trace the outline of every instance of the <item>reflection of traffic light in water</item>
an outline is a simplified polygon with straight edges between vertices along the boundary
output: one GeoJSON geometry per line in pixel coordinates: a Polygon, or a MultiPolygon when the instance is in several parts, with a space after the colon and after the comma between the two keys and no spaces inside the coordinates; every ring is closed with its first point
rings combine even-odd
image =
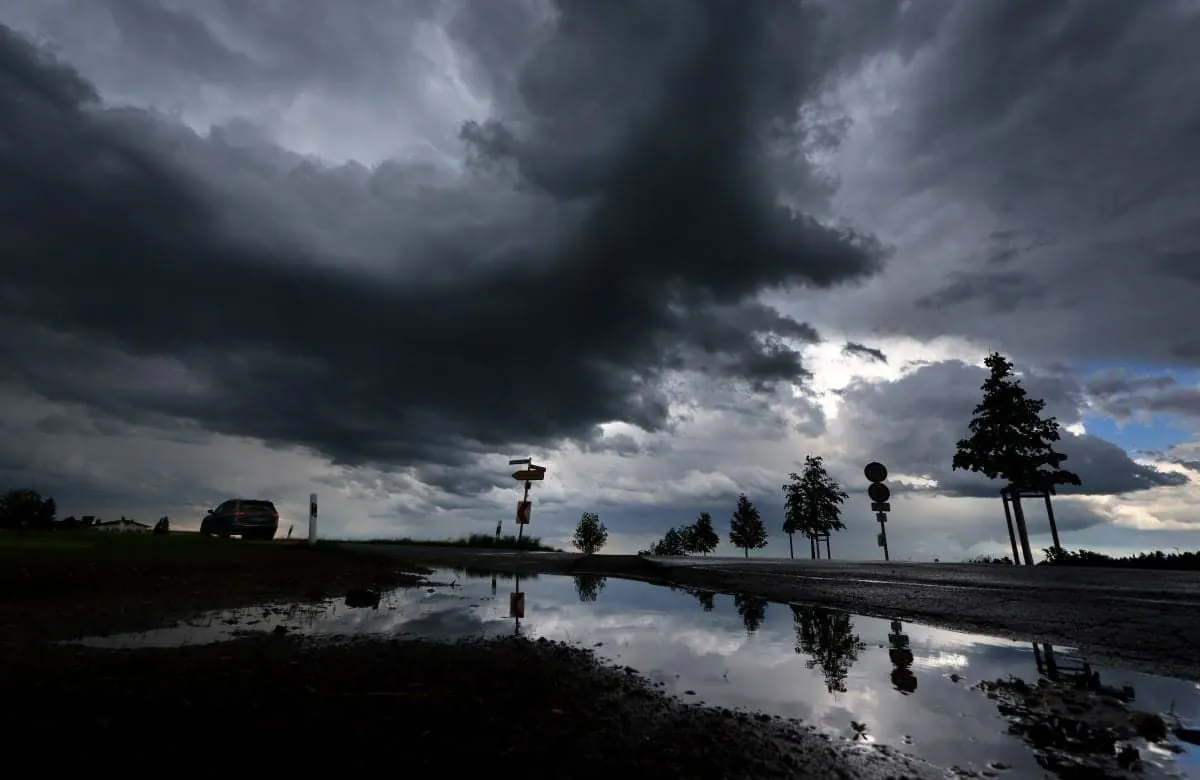
{"type": "Polygon", "coordinates": [[[525,613],[525,595],[520,588],[520,582],[521,578],[518,573],[515,577],[515,590],[510,596],[510,612],[509,616],[514,619],[514,635],[519,635],[520,631],[520,622],[525,613]]]}
{"type": "Polygon", "coordinates": [[[909,647],[909,637],[902,632],[902,624],[898,621],[891,621],[891,632],[888,637],[890,646],[889,654],[893,667],[891,674],[891,681],[895,688],[905,694],[914,693],[918,685],[917,679],[911,668],[914,658],[913,654],[909,647]]]}

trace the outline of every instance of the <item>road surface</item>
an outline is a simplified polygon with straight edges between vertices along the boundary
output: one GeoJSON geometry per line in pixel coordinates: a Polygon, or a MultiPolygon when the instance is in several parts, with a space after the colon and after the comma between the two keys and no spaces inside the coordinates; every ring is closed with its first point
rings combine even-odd
{"type": "Polygon", "coordinates": [[[387,554],[436,566],[464,565],[503,571],[535,571],[567,574],[584,571],[700,589],[756,595],[774,601],[819,604],[858,613],[1077,648],[1094,662],[1200,680],[1200,573],[1075,567],[1020,567],[984,564],[898,563],[721,558],[638,558],[634,556],[583,556],[567,553],[534,553],[377,545],[351,545],[353,549],[387,554]]]}

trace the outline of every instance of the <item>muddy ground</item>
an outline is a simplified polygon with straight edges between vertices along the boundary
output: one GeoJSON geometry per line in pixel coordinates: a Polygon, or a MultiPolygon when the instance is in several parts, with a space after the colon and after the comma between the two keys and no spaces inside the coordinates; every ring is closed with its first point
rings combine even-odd
{"type": "Polygon", "coordinates": [[[0,692],[0,732],[47,776],[115,770],[123,774],[185,771],[190,777],[259,771],[307,776],[315,772],[396,772],[464,777],[467,772],[577,778],[647,777],[716,778],[945,776],[944,772],[888,751],[854,749],[799,725],[764,716],[686,705],[659,692],[633,670],[600,665],[587,650],[521,639],[445,644],[416,641],[358,641],[337,645],[278,634],[198,647],[105,651],[52,641],[87,634],[154,628],[199,610],[249,605],[270,598],[311,598],[344,594],[345,589],[418,584],[413,564],[331,548],[150,536],[77,546],[0,538],[0,692]]]}
{"type": "Polygon", "coordinates": [[[339,646],[315,644],[283,635],[194,648],[105,652],[57,647],[40,655],[5,660],[0,677],[5,696],[4,734],[15,744],[31,745],[63,740],[64,750],[39,752],[38,769],[48,777],[113,768],[126,775],[185,766],[189,776],[268,771],[275,776],[403,771],[406,776],[497,776],[599,778],[627,777],[720,778],[944,776],[931,768],[890,753],[865,754],[841,747],[797,724],[749,714],[687,706],[667,698],[631,672],[598,665],[586,651],[550,643],[514,639],[444,645],[413,641],[359,641],[339,646]]]}
{"type": "Polygon", "coordinates": [[[584,556],[562,553],[501,553],[486,551],[355,544],[347,547],[413,564],[569,574],[582,571],[707,590],[756,595],[773,601],[810,603],[888,619],[920,622],[942,627],[1078,648],[1094,663],[1200,681],[1200,622],[1194,618],[1200,605],[1200,576],[1195,573],[942,564],[758,561],[687,561],[682,566],[630,556],[584,556]]]}

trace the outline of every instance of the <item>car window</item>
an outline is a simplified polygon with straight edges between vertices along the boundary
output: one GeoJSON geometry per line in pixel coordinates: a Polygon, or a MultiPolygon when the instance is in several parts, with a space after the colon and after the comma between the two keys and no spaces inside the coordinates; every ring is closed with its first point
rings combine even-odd
{"type": "Polygon", "coordinates": [[[232,511],[236,502],[231,500],[224,502],[217,507],[216,512],[225,512],[232,511]]]}
{"type": "Polygon", "coordinates": [[[255,500],[251,500],[247,501],[243,501],[242,504],[244,509],[255,509],[273,511],[275,508],[273,503],[269,501],[255,500]]]}

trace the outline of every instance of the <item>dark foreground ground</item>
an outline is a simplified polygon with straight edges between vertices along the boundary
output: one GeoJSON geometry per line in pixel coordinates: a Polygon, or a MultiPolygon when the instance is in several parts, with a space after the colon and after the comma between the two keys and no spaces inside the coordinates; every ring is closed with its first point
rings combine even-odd
{"type": "Polygon", "coordinates": [[[684,706],[666,698],[631,673],[597,665],[584,650],[514,639],[446,645],[409,641],[361,641],[342,646],[316,645],[281,636],[197,648],[104,652],[58,649],[5,661],[0,677],[5,697],[4,733],[12,744],[31,746],[62,741],[62,750],[38,751],[38,768],[45,777],[115,769],[126,775],[168,769],[202,777],[266,771],[272,776],[363,776],[368,772],[393,771],[415,776],[606,778],[622,777],[721,778],[938,776],[936,772],[888,753],[867,757],[833,745],[799,725],[732,712],[684,706]]]}
{"type": "Polygon", "coordinates": [[[753,594],[773,601],[809,603],[839,608],[861,614],[1079,648],[1092,662],[1200,681],[1200,619],[1200,573],[1073,567],[1016,567],[999,565],[884,563],[718,559],[643,559],[632,556],[585,556],[563,553],[520,553],[347,544],[350,548],[385,555],[398,561],[433,566],[473,566],[505,571],[576,573],[584,571],[714,591],[753,594]]]}
{"type": "Polygon", "coordinates": [[[305,776],[326,772],[397,772],[459,777],[471,773],[572,778],[659,777],[715,778],[944,776],[942,772],[889,752],[852,750],[796,724],[754,715],[685,705],[664,696],[633,672],[601,665],[584,649],[516,639],[450,645],[411,641],[320,644],[283,634],[191,648],[103,651],[53,641],[85,634],[150,628],[199,610],[252,604],[265,599],[340,595],[347,588],[419,584],[411,563],[319,546],[255,544],[172,536],[127,538],[67,546],[58,540],[0,538],[0,627],[0,733],[45,777],[116,770],[124,776],[163,772],[225,777],[257,771],[305,776]]]}

